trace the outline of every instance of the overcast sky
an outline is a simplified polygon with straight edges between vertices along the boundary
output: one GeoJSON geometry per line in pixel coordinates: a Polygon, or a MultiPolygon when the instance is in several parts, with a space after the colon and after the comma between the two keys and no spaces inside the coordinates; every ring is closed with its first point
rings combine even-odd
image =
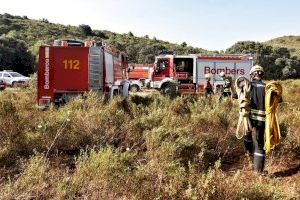
{"type": "Polygon", "coordinates": [[[47,1],[39,0],[0,0],[0,14],[8,13],[21,16],[25,15],[31,19],[40,19],[45,18],[54,23],[68,24],[73,25],[86,24],[90,25],[92,29],[107,30],[119,33],[127,33],[131,31],[137,36],[142,36],[147,35],[172,42],[181,43],[185,41],[188,45],[213,50],[224,50],[236,42],[242,40],[265,41],[277,37],[285,35],[300,35],[300,0],[51,0],[47,1]]]}

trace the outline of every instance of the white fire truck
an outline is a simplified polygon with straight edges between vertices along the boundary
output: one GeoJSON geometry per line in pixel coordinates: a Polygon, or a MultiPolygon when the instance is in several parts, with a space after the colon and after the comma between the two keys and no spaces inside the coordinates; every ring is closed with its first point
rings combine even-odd
{"type": "Polygon", "coordinates": [[[216,54],[212,55],[202,54],[198,54],[196,55],[188,55],[184,56],[174,55],[161,55],[156,57],[154,68],[150,84],[151,88],[155,88],[160,90],[165,93],[171,90],[172,85],[176,84],[180,93],[191,93],[189,94],[203,93],[203,86],[205,79],[205,74],[212,74],[212,83],[216,87],[224,83],[219,75],[219,73],[223,71],[227,76],[231,76],[234,80],[240,76],[244,76],[250,78],[249,72],[253,64],[253,57],[250,55],[224,55],[216,54]]]}

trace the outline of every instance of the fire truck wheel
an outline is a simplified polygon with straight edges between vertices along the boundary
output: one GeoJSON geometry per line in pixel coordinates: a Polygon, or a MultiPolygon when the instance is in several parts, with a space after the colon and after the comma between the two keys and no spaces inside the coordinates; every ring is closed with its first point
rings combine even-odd
{"type": "Polygon", "coordinates": [[[176,86],[174,84],[170,83],[164,83],[161,88],[161,92],[164,94],[172,96],[176,93],[176,86]]]}
{"type": "Polygon", "coordinates": [[[130,86],[130,91],[134,93],[139,91],[140,89],[138,85],[135,84],[130,86]]]}

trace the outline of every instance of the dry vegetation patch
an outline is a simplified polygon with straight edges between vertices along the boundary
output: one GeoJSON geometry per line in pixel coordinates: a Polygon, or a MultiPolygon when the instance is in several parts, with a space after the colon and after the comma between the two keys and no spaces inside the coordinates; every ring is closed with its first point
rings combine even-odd
{"type": "Polygon", "coordinates": [[[86,94],[84,98],[78,98],[59,109],[52,107],[43,111],[35,107],[35,86],[30,83],[27,87],[17,90],[7,90],[0,93],[0,176],[0,199],[148,199],[300,199],[300,173],[300,134],[299,130],[300,112],[300,80],[282,81],[284,88],[284,102],[281,106],[279,116],[283,135],[282,142],[267,158],[267,169],[271,175],[265,177],[251,171],[251,159],[245,155],[242,142],[235,138],[235,128],[238,115],[236,102],[218,101],[217,97],[210,100],[200,97],[182,96],[172,100],[159,94],[133,95],[128,99],[116,98],[107,103],[91,94],[86,94]]]}

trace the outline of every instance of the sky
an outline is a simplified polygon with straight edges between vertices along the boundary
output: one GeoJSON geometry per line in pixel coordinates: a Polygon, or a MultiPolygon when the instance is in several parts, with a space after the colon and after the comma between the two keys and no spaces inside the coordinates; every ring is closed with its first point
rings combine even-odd
{"type": "Polygon", "coordinates": [[[0,0],[0,14],[8,13],[13,15],[26,16],[31,19],[40,19],[44,18],[51,22],[77,26],[81,24],[85,24],[90,25],[92,29],[99,30],[107,30],[119,33],[127,33],[130,31],[137,36],[148,36],[180,44],[184,42],[192,46],[212,50],[225,50],[238,41],[245,40],[259,41],[262,42],[267,40],[285,35],[300,35],[300,0],[50,0],[46,1],[40,0],[0,0]]]}

